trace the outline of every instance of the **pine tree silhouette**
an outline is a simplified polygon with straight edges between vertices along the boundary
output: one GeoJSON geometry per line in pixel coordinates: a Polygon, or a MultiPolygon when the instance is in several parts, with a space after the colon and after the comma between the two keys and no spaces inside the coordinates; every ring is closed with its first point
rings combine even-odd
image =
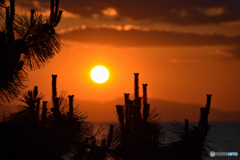
{"type": "Polygon", "coordinates": [[[147,84],[143,84],[143,98],[139,97],[139,93],[138,78],[139,74],[135,72],[134,87],[134,97],[135,97],[133,101],[129,99],[129,93],[124,94],[125,98],[125,105],[116,105],[117,113],[117,117],[120,123],[120,127],[114,134],[114,151],[112,155],[116,159],[120,158],[124,160],[128,160],[133,159],[143,160],[152,159],[152,160],[157,159],[157,154],[156,149],[159,149],[161,145],[160,143],[160,139],[163,133],[162,134],[161,128],[159,124],[159,114],[150,113],[150,104],[147,103],[147,84]],[[141,113],[141,99],[143,99],[143,109],[141,113]]]}
{"type": "Polygon", "coordinates": [[[27,78],[27,70],[34,70],[42,68],[46,65],[49,60],[53,58],[55,54],[59,52],[61,43],[58,34],[56,34],[54,29],[60,21],[62,13],[59,9],[59,0],[51,0],[51,12],[49,18],[43,18],[42,14],[37,14],[35,10],[31,10],[31,14],[30,19],[26,14],[20,15],[15,15],[15,4],[14,0],[10,0],[10,7],[5,6],[4,0],[0,0],[0,6],[1,8],[5,7],[5,14],[1,14],[0,19],[5,22],[3,26],[0,27],[4,29],[0,33],[0,98],[0,102],[8,102],[15,99],[21,92],[24,87],[25,87],[24,82],[27,78]]]}
{"type": "Polygon", "coordinates": [[[208,157],[207,150],[209,146],[208,142],[210,142],[207,137],[210,126],[208,123],[208,115],[210,111],[210,104],[212,95],[207,95],[207,102],[205,108],[200,108],[201,112],[199,121],[198,126],[194,126],[194,129],[189,129],[189,122],[186,118],[184,127],[179,123],[172,124],[174,128],[173,132],[179,137],[178,141],[167,144],[163,144],[162,141],[164,139],[164,135],[161,130],[160,121],[160,114],[154,113],[154,109],[150,114],[150,105],[147,101],[147,84],[143,84],[143,98],[139,97],[139,93],[138,78],[139,74],[135,72],[134,87],[134,100],[129,100],[129,94],[127,93],[124,94],[125,105],[116,105],[117,116],[120,126],[113,134],[114,138],[112,149],[107,151],[111,156],[111,158],[115,159],[130,160],[134,159],[143,160],[159,160],[157,159],[166,160],[201,160],[206,157],[208,157]],[[141,107],[141,98],[142,100],[143,107],[141,107]]]}

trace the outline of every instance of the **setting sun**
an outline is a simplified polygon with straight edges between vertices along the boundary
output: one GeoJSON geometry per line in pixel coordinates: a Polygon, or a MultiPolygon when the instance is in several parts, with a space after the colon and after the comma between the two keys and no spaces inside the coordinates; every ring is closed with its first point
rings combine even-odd
{"type": "Polygon", "coordinates": [[[107,69],[105,67],[101,66],[97,66],[92,69],[90,74],[93,81],[97,83],[104,83],[109,77],[109,73],[107,69]]]}

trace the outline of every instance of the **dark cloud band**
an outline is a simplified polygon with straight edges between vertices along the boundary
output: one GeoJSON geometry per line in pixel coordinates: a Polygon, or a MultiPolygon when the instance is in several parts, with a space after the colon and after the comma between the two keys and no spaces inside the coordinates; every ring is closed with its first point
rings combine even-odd
{"type": "MultiPolygon", "coordinates": [[[[103,10],[110,8],[114,8],[117,12],[119,16],[113,17],[117,20],[122,20],[125,16],[134,20],[139,20],[148,19],[154,22],[166,22],[181,25],[194,25],[216,23],[235,21],[240,20],[240,1],[238,0],[225,1],[219,0],[159,0],[119,0],[80,0],[61,0],[60,3],[60,7],[65,10],[87,17],[91,17],[94,15],[100,15],[100,16],[104,14],[103,10]]],[[[49,0],[38,0],[39,4],[43,7],[48,8],[49,6],[49,0]]],[[[25,2],[23,1],[18,1],[18,4],[24,6],[31,5],[32,1],[25,2]]]]}
{"type": "Polygon", "coordinates": [[[237,37],[228,37],[221,35],[202,35],[190,33],[164,32],[166,31],[150,31],[146,32],[137,30],[122,31],[118,31],[114,29],[103,29],[105,28],[97,29],[92,29],[88,28],[84,30],[77,30],[62,34],[63,39],[77,41],[87,43],[95,43],[99,44],[110,45],[120,47],[138,47],[145,46],[143,47],[150,46],[188,46],[221,45],[236,45],[240,44],[240,37],[236,36],[237,37]]]}

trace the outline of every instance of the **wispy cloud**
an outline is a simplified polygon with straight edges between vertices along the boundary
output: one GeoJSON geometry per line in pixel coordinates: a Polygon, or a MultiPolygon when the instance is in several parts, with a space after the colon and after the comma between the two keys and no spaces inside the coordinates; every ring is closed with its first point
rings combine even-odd
{"type": "Polygon", "coordinates": [[[227,45],[238,46],[240,43],[240,37],[236,36],[237,37],[228,37],[221,35],[216,34],[210,35],[202,35],[191,33],[180,33],[168,31],[151,31],[145,32],[140,28],[130,26],[129,30],[125,25],[125,29],[121,31],[117,31],[116,29],[107,29],[100,26],[99,25],[98,29],[87,28],[84,30],[76,30],[63,34],[63,39],[72,40],[89,43],[97,43],[118,46],[139,46],[137,47],[146,46],[198,46],[211,45],[209,46],[218,45],[227,45]]]}

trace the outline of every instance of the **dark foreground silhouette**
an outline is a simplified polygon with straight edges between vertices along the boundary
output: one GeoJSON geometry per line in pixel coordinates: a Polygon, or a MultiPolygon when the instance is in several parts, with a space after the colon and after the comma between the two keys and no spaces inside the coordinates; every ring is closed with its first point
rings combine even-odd
{"type": "MultiPolygon", "coordinates": [[[[101,133],[101,128],[94,134],[91,123],[86,120],[87,116],[73,105],[73,100],[74,96],[70,95],[66,99],[66,92],[61,92],[58,96],[56,84],[57,80],[57,75],[52,75],[52,107],[50,110],[47,101],[42,101],[44,97],[38,90],[38,87],[23,94],[21,100],[25,105],[18,105],[19,111],[15,113],[7,114],[6,112],[2,115],[0,125],[0,160],[60,160],[64,159],[85,160],[102,160],[107,158],[129,160],[155,160],[159,159],[164,160],[199,160],[206,156],[207,142],[206,138],[209,129],[208,120],[208,116],[210,108],[211,95],[207,95],[207,103],[206,107],[201,109],[199,124],[192,129],[188,128],[188,120],[185,120],[185,125],[182,129],[180,125],[175,124],[175,131],[180,137],[179,141],[168,144],[163,144],[162,140],[164,137],[159,121],[159,113],[150,112],[150,104],[147,103],[147,84],[143,84],[143,98],[139,97],[138,73],[135,74],[135,83],[134,100],[129,100],[129,94],[125,94],[125,105],[116,105],[116,114],[121,127],[114,129],[114,125],[110,125],[109,134],[97,140],[97,135],[101,133]]],[[[61,18],[62,13],[59,9],[59,0],[51,0],[50,16],[44,20],[41,15],[35,15],[35,10],[31,10],[31,15],[29,19],[27,16],[15,16],[15,5],[14,0],[10,0],[10,7],[5,7],[5,16],[0,15],[0,18],[5,17],[3,29],[0,34],[0,102],[9,102],[19,95],[24,87],[24,82],[27,77],[26,68],[32,70],[42,68],[60,49],[60,40],[54,29],[58,24],[61,18]]],[[[0,7],[4,7],[4,0],[0,0],[0,7]]]]}
{"type": "Polygon", "coordinates": [[[209,130],[208,117],[211,99],[211,95],[207,95],[207,103],[205,108],[201,108],[199,124],[191,129],[189,127],[187,118],[185,121],[185,127],[178,123],[173,124],[175,129],[174,132],[179,136],[179,140],[168,144],[163,143],[164,135],[161,129],[160,118],[159,114],[150,109],[150,104],[147,103],[147,84],[143,84],[143,96],[139,97],[138,73],[135,73],[134,88],[134,100],[129,100],[129,94],[124,94],[125,105],[116,105],[116,115],[121,127],[114,129],[113,125],[110,126],[108,135],[97,138],[102,129],[100,127],[96,133],[93,133],[92,124],[88,122],[86,114],[73,105],[73,100],[74,96],[70,95],[66,99],[66,92],[62,91],[58,96],[56,84],[57,80],[57,75],[52,75],[52,102],[53,106],[50,110],[47,101],[42,101],[44,97],[38,90],[36,86],[31,90],[23,94],[21,100],[25,105],[18,106],[19,111],[11,114],[6,113],[2,115],[2,119],[0,123],[0,159],[9,160],[17,159],[32,160],[51,160],[65,159],[82,160],[102,160],[110,158],[114,159],[133,160],[200,160],[207,156],[208,143],[207,136],[209,130]]]}
{"type": "Polygon", "coordinates": [[[25,87],[25,82],[27,79],[27,71],[32,70],[36,70],[44,67],[60,50],[61,41],[58,34],[56,33],[54,28],[59,24],[61,18],[62,12],[59,8],[59,0],[51,0],[50,17],[45,17],[41,14],[37,13],[33,8],[31,11],[31,16],[29,17],[25,14],[20,15],[15,13],[15,0],[9,0],[10,4],[10,8],[5,6],[5,0],[0,0],[0,29],[0,78],[0,106],[2,102],[9,102],[17,98],[21,93],[25,87]],[[2,12],[3,9],[6,12],[2,12]]]}

